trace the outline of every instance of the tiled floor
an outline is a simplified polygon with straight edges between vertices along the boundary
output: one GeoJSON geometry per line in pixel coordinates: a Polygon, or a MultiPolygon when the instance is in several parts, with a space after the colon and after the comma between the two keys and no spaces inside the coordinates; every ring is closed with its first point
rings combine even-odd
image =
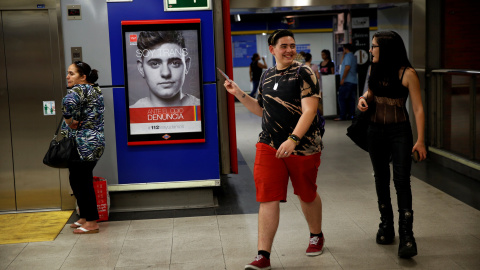
{"type": "MultiPolygon", "coordinates": [[[[379,220],[370,161],[367,154],[355,146],[344,135],[348,122],[338,122],[328,121],[324,149],[317,182],[323,202],[323,229],[326,239],[326,248],[323,255],[311,258],[305,256],[309,232],[298,201],[290,188],[287,203],[281,204],[281,218],[272,253],[272,265],[273,269],[457,269],[480,269],[480,211],[417,178],[412,176],[413,200],[415,215],[414,230],[418,245],[419,255],[410,260],[398,259],[397,254],[398,237],[393,245],[382,246],[375,243],[375,236],[379,220]]],[[[94,235],[74,235],[67,225],[55,241],[6,245],[0,245],[0,269],[199,269],[241,269],[256,256],[257,219],[252,178],[252,172],[256,140],[260,129],[260,119],[246,112],[244,108],[237,104],[237,124],[238,146],[240,153],[240,175],[233,175],[224,179],[227,185],[215,191],[219,198],[219,208],[185,212],[169,212],[165,215],[150,213],[148,219],[139,214],[133,219],[124,219],[136,215],[112,215],[113,221],[100,223],[101,233],[94,235]]],[[[450,175],[435,174],[435,178],[428,181],[458,181],[450,175]]],[[[470,188],[468,196],[479,196],[479,190],[470,188]]]]}

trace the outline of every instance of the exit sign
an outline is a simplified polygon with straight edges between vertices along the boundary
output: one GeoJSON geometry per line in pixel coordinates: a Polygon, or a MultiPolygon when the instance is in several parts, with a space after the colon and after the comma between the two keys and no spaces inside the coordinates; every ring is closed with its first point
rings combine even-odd
{"type": "Polygon", "coordinates": [[[167,11],[185,11],[204,10],[208,10],[212,9],[210,4],[211,0],[164,0],[164,10],[167,11]]]}

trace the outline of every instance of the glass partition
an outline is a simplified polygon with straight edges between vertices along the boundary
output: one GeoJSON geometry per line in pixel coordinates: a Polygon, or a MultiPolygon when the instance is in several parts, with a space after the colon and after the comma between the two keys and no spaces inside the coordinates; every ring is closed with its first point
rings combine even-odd
{"type": "Polygon", "coordinates": [[[475,71],[455,70],[432,70],[432,85],[430,101],[431,105],[428,110],[428,119],[432,122],[427,124],[430,132],[429,137],[431,145],[473,161],[480,161],[480,84],[480,72],[475,71]]]}

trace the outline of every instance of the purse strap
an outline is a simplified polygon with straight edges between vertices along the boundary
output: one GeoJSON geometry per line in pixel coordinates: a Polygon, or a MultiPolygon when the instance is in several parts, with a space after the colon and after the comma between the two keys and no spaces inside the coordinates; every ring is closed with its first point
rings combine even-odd
{"type": "MultiPolygon", "coordinates": [[[[63,121],[64,121],[63,115],[57,127],[56,131],[54,135],[53,140],[56,140],[57,137],[61,126],[63,121]]],[[[84,95],[84,100],[86,100],[86,95],[89,93],[84,89],[82,90],[84,95]]],[[[82,109],[83,101],[82,103],[81,101],[80,106],[80,112],[82,109]]],[[[80,123],[79,126],[80,128],[80,123]]]]}
{"type": "Polygon", "coordinates": [[[60,121],[57,127],[56,131],[54,135],[53,140],[57,140],[56,139],[58,135],[58,133],[62,124],[62,123],[64,120],[63,121],[63,116],[62,116],[60,121]]]}

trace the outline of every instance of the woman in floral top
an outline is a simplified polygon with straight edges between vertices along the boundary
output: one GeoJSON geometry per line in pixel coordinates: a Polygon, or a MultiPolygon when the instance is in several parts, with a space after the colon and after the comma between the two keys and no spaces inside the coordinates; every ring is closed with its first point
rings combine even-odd
{"type": "Polygon", "coordinates": [[[62,110],[65,121],[62,127],[62,134],[67,137],[74,137],[76,142],[77,151],[73,151],[69,168],[69,178],[71,187],[76,198],[80,211],[80,219],[70,226],[76,230],[72,231],[77,234],[98,233],[99,227],[96,221],[99,218],[97,208],[95,192],[93,186],[93,169],[103,153],[105,145],[104,132],[104,102],[102,93],[100,87],[95,83],[98,78],[98,71],[92,68],[86,63],[77,61],[69,66],[67,78],[68,87],[72,87],[68,91],[62,102],[62,110]]]}

